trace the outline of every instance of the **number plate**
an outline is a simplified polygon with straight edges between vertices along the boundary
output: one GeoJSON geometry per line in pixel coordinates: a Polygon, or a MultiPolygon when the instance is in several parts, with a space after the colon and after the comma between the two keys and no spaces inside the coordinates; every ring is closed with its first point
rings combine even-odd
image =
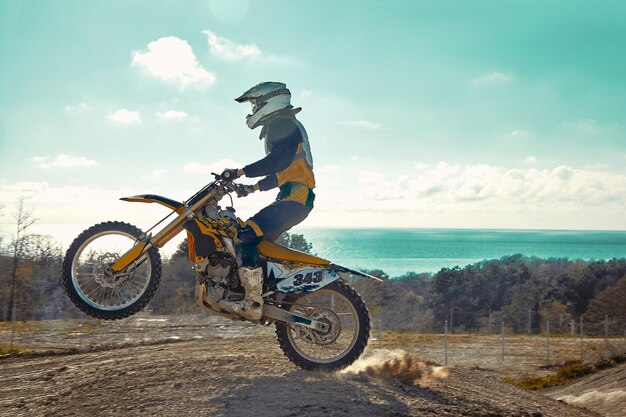
{"type": "Polygon", "coordinates": [[[300,291],[309,292],[314,291],[334,281],[340,277],[338,273],[320,268],[300,268],[290,269],[281,264],[277,264],[269,261],[267,265],[269,287],[275,287],[276,290],[289,293],[290,292],[300,291]]]}

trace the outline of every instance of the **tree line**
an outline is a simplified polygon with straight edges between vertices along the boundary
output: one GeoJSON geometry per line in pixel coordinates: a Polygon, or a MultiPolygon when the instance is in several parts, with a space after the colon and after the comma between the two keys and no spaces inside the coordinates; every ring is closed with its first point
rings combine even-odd
{"type": "MultiPolygon", "coordinates": [[[[608,315],[613,327],[626,325],[626,259],[590,262],[562,259],[541,259],[514,254],[499,259],[487,260],[463,267],[445,268],[434,274],[407,273],[393,279],[381,270],[365,270],[385,281],[381,283],[361,278],[351,280],[352,284],[366,300],[376,326],[395,330],[440,331],[446,319],[454,329],[470,331],[485,329],[488,325],[503,322],[512,330],[518,332],[538,332],[548,319],[554,332],[568,333],[572,322],[584,317],[592,326],[588,331],[598,330],[608,315]]],[[[31,214],[20,203],[15,216],[17,228],[13,239],[0,239],[0,320],[10,321],[15,313],[16,320],[34,320],[77,317],[82,313],[76,309],[65,295],[60,280],[63,255],[60,245],[49,237],[27,233],[34,221],[31,214]]],[[[200,313],[194,299],[195,274],[187,257],[186,242],[182,242],[171,256],[164,260],[161,285],[147,309],[155,314],[200,313]]],[[[313,248],[302,234],[285,233],[278,243],[312,254],[313,248]]],[[[623,327],[611,331],[623,333],[623,327]]]]}
{"type": "Polygon", "coordinates": [[[545,322],[550,321],[551,331],[555,333],[571,333],[573,323],[577,323],[582,316],[587,324],[585,330],[589,334],[600,334],[608,324],[612,334],[622,334],[626,328],[626,259],[588,262],[563,259],[541,259],[518,254],[492,260],[485,260],[465,267],[445,268],[432,275],[409,273],[392,279],[381,270],[366,271],[385,280],[384,286],[362,278],[353,280],[353,285],[367,301],[374,319],[384,328],[404,330],[441,331],[446,321],[453,328],[468,331],[486,330],[491,323],[493,330],[503,322],[512,331],[522,333],[539,333],[545,329],[545,322]]]}

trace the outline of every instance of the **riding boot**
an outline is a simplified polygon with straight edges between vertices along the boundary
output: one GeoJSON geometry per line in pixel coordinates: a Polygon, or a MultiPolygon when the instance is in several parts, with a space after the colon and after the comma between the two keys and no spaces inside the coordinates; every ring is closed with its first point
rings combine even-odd
{"type": "Polygon", "coordinates": [[[254,321],[260,320],[262,316],[263,304],[262,294],[263,272],[262,268],[251,269],[246,267],[240,267],[239,274],[240,281],[245,290],[245,298],[241,301],[229,301],[223,300],[219,302],[220,307],[254,321]]]}

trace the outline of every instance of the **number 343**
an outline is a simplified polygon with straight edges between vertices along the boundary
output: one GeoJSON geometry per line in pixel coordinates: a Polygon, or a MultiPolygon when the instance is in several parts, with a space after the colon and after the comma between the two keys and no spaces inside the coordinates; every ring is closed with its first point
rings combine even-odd
{"type": "Polygon", "coordinates": [[[296,274],[294,277],[294,281],[293,286],[299,286],[303,284],[320,283],[323,279],[323,271],[317,271],[315,272],[311,272],[304,274],[296,274]]]}

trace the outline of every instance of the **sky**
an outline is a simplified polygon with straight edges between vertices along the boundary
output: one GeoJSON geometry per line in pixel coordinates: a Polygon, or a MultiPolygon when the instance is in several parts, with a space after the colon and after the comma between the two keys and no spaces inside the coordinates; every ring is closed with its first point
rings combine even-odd
{"type": "MultiPolygon", "coordinates": [[[[16,202],[21,196],[38,220],[35,231],[52,234],[64,243],[87,225],[108,220],[124,220],[145,228],[168,213],[162,206],[120,202],[119,197],[152,192],[182,201],[212,179],[209,173],[254,162],[265,154],[258,130],[250,131],[244,123],[250,107],[233,99],[259,81],[285,81],[311,141],[317,180],[316,207],[302,227],[360,227],[626,230],[626,23],[626,1],[378,0],[255,1],[241,0],[164,1],[1,0],[0,5],[0,206],[0,233],[12,233],[16,202]]],[[[275,199],[275,190],[234,201],[243,219],[275,199]]]]}

